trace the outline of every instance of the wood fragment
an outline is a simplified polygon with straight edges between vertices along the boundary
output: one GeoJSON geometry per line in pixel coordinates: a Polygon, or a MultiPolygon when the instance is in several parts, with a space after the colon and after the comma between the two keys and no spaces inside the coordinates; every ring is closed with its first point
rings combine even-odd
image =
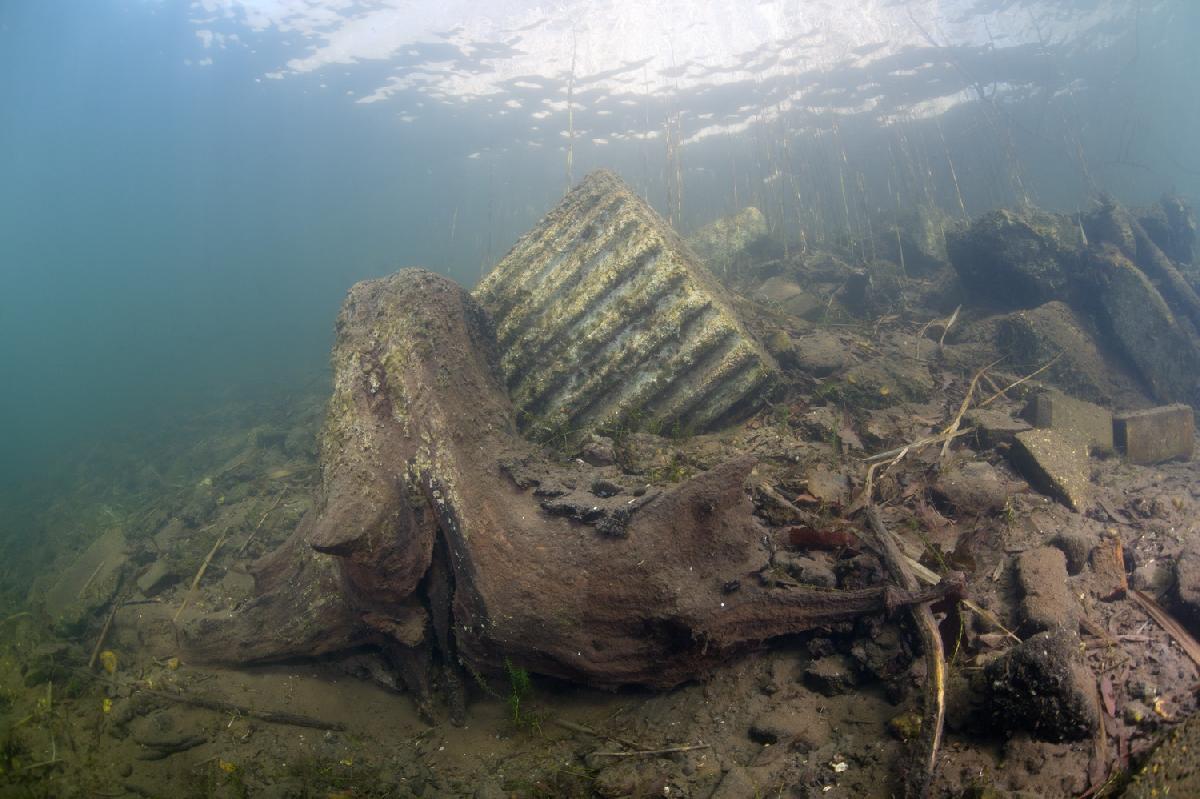
{"type": "Polygon", "coordinates": [[[687,745],[649,750],[640,750],[624,752],[598,752],[592,754],[597,757],[626,757],[653,756],[691,751],[711,748],[710,744],[702,744],[687,745]]]}
{"type": "Polygon", "coordinates": [[[213,698],[183,693],[179,694],[143,688],[139,693],[169,701],[224,713],[241,715],[272,723],[334,731],[345,731],[345,725],[339,722],[332,722],[304,715],[281,711],[261,710],[213,698]]]}
{"type": "Polygon", "coordinates": [[[123,597],[118,596],[114,601],[102,627],[98,638],[90,656],[87,667],[89,671],[93,669],[106,639],[116,614],[123,603],[123,597]]]}
{"type": "Polygon", "coordinates": [[[77,599],[82,599],[87,590],[92,584],[98,574],[107,561],[102,560],[96,567],[82,587],[80,589],[77,595],[77,599]]]}
{"type": "Polygon", "coordinates": [[[1132,599],[1157,623],[1164,629],[1197,666],[1200,666],[1200,643],[1177,622],[1172,616],[1150,597],[1140,590],[1132,589],[1127,591],[1126,595],[1132,599]]]}
{"type": "Polygon", "coordinates": [[[234,555],[240,557],[254,538],[268,516],[280,503],[283,497],[282,491],[276,498],[275,502],[272,505],[261,517],[253,530],[234,555]]]}
{"type": "Polygon", "coordinates": [[[1017,380],[1005,387],[1001,389],[978,405],[982,409],[1001,396],[1005,396],[1008,391],[1030,380],[1048,369],[1062,357],[1064,353],[1062,351],[1045,364],[1033,372],[1017,380]]]}
{"type": "Polygon", "coordinates": [[[551,722],[565,729],[594,737],[599,739],[612,741],[633,750],[643,750],[646,748],[641,745],[624,738],[601,732],[585,725],[558,718],[554,718],[551,722]]]}
{"type": "MultiPolygon", "coordinates": [[[[910,612],[921,641],[927,665],[925,706],[918,745],[919,768],[911,769],[905,779],[905,796],[923,799],[930,796],[944,727],[946,669],[942,642],[936,619],[926,603],[910,606],[910,612]]],[[[869,503],[866,512],[869,526],[874,534],[876,551],[884,565],[901,588],[911,592],[919,589],[917,579],[893,536],[886,526],[876,505],[869,503]]]]}
{"type": "Polygon", "coordinates": [[[219,535],[219,536],[200,566],[179,608],[173,618],[173,622],[177,623],[180,617],[196,593],[199,585],[211,561],[228,536],[228,528],[219,535]]]}

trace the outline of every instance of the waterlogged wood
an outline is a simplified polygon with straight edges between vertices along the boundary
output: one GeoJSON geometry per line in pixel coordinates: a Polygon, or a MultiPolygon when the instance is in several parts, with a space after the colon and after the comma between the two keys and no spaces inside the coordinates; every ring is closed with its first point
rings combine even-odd
{"type": "Polygon", "coordinates": [[[513,407],[498,375],[486,317],[468,293],[443,277],[419,270],[410,270],[354,287],[339,319],[334,356],[334,391],[322,441],[323,484],[316,508],[281,549],[256,564],[257,594],[238,609],[190,619],[182,628],[182,642],[190,660],[233,663],[310,656],[364,642],[386,647],[394,660],[417,673],[404,679],[418,694],[430,686],[428,649],[441,649],[443,662],[462,663],[477,672],[498,671],[510,662],[529,671],[607,688],[631,685],[665,688],[696,678],[735,653],[774,638],[940,596],[946,589],[906,593],[881,585],[842,591],[807,589],[745,579],[769,567],[771,554],[750,495],[753,457],[737,458],[668,488],[631,511],[616,532],[546,511],[532,486],[511,477],[514,462],[554,475],[559,467],[516,431],[513,407]]]}

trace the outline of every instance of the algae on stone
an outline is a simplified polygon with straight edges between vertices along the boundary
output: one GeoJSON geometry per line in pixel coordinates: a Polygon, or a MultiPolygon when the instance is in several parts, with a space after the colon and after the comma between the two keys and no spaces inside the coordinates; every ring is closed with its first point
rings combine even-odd
{"type": "Polygon", "coordinates": [[[522,431],[537,438],[560,437],[571,442],[599,429],[674,429],[700,432],[755,408],[773,378],[775,363],[738,321],[720,287],[668,225],[612,172],[600,171],[588,176],[530,232],[525,235],[476,289],[476,296],[495,322],[502,374],[518,412],[522,431]]]}

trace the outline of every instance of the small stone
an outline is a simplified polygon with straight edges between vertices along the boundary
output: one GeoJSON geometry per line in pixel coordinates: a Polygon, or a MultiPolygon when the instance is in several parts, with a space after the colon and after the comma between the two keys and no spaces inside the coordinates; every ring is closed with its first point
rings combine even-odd
{"type": "Polygon", "coordinates": [[[1036,631],[1066,629],[1076,622],[1077,605],[1069,590],[1065,555],[1061,550],[1051,547],[1040,547],[1020,553],[1016,561],[1016,577],[1022,594],[1021,613],[1028,628],[1036,631]]]}
{"type": "Polygon", "coordinates": [[[850,692],[857,684],[857,678],[851,661],[843,655],[831,655],[814,661],[804,670],[804,682],[810,688],[826,696],[836,696],[850,692]]]}
{"type": "Polygon", "coordinates": [[[730,769],[708,799],[742,799],[759,795],[759,791],[746,768],[735,766],[730,769]]]}
{"type": "Polygon", "coordinates": [[[773,559],[774,564],[782,568],[794,579],[801,583],[820,587],[833,588],[837,587],[837,579],[831,567],[827,564],[810,557],[801,556],[783,552],[778,552],[773,559]]]}
{"type": "Polygon", "coordinates": [[[842,505],[847,498],[848,488],[846,476],[840,472],[834,471],[824,466],[817,466],[807,475],[808,493],[825,505],[842,505]]]}
{"type": "Polygon", "coordinates": [[[1062,551],[1066,560],[1067,573],[1073,576],[1079,574],[1088,562],[1092,551],[1097,543],[1095,536],[1083,532],[1069,531],[1058,533],[1049,543],[1062,551]]]}
{"type": "Polygon", "coordinates": [[[616,457],[614,445],[612,439],[600,436],[592,436],[591,440],[585,443],[580,452],[580,458],[592,466],[607,466],[615,463],[616,457]]]}
{"type": "Polygon", "coordinates": [[[1087,507],[1090,494],[1089,473],[1087,454],[1083,445],[1052,430],[1039,429],[1016,434],[1015,443],[1010,452],[1010,457],[1014,465],[1035,488],[1061,501],[1068,507],[1080,513],[1087,507]]]}
{"type": "Polygon", "coordinates": [[[933,487],[934,493],[962,513],[982,515],[998,512],[1004,508],[1008,500],[1008,492],[1005,482],[995,468],[985,461],[972,461],[950,469],[941,475],[933,487]]]}
{"type": "Polygon", "coordinates": [[[590,492],[595,496],[602,498],[609,498],[617,495],[623,492],[624,488],[611,480],[599,479],[592,482],[590,488],[590,492]]]}
{"type": "Polygon", "coordinates": [[[1194,541],[1186,545],[1175,560],[1174,566],[1175,578],[1173,598],[1182,619],[1195,632],[1200,631],[1200,546],[1194,541]]]}
{"type": "Polygon", "coordinates": [[[1009,414],[1003,411],[991,409],[977,409],[968,412],[964,417],[966,425],[974,428],[981,445],[986,448],[1010,447],[1014,442],[1017,434],[1030,430],[1031,426],[1023,420],[1015,419],[1009,414]]]}
{"type": "Polygon", "coordinates": [[[988,701],[992,718],[998,729],[1008,731],[1027,730],[1040,740],[1055,741],[1083,740],[1092,737],[1100,722],[1100,713],[1095,693],[1095,677],[1083,662],[1077,635],[1062,631],[1040,633],[1015,646],[1002,656],[988,664],[984,672],[989,692],[988,701]]]}
{"type": "Polygon", "coordinates": [[[1171,586],[1173,575],[1171,569],[1163,562],[1155,560],[1137,567],[1129,578],[1130,587],[1155,596],[1163,594],[1171,586]]]}
{"type": "Polygon", "coordinates": [[[178,575],[172,573],[165,561],[157,560],[138,578],[136,583],[139,590],[147,597],[151,597],[163,591],[178,579],[178,575]]]}
{"type": "Polygon", "coordinates": [[[749,739],[761,744],[784,744],[797,751],[806,752],[820,747],[829,739],[829,727],[822,721],[803,711],[798,711],[785,707],[778,707],[759,716],[749,727],[749,739]]]}
{"type": "Polygon", "coordinates": [[[1137,464],[1153,464],[1173,460],[1187,460],[1192,457],[1194,442],[1194,417],[1192,408],[1185,404],[1175,404],[1136,412],[1121,414],[1114,417],[1114,431],[1117,447],[1122,450],[1127,460],[1137,464]]]}

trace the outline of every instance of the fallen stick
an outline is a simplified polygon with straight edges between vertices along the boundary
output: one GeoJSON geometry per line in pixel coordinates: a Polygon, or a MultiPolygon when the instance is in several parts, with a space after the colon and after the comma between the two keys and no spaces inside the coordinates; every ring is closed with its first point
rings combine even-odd
{"type": "Polygon", "coordinates": [[[679,746],[660,749],[648,750],[640,750],[625,752],[598,752],[592,754],[597,757],[624,757],[653,756],[691,751],[695,750],[712,748],[710,744],[704,744],[700,744],[679,746]]]}
{"type": "Polygon", "coordinates": [[[179,608],[173,618],[173,622],[178,622],[179,618],[186,608],[198,589],[199,584],[205,574],[206,570],[213,558],[228,536],[228,527],[219,537],[201,564],[192,582],[188,592],[185,596],[179,608]]]}
{"type": "Polygon", "coordinates": [[[213,698],[186,694],[179,694],[143,688],[140,692],[147,695],[182,704],[212,710],[217,712],[241,715],[272,723],[343,732],[346,728],[344,724],[337,722],[331,722],[300,714],[280,711],[265,711],[213,698]]]}
{"type": "Polygon", "coordinates": [[[605,733],[603,733],[588,726],[565,720],[554,718],[552,723],[571,731],[614,742],[635,750],[641,748],[640,745],[625,739],[605,733]]]}
{"type": "Polygon", "coordinates": [[[234,555],[240,557],[245,550],[254,538],[267,517],[280,503],[284,494],[281,492],[277,497],[275,501],[272,505],[261,517],[253,530],[234,555]]]}
{"type": "Polygon", "coordinates": [[[96,567],[87,580],[78,592],[77,599],[82,599],[87,590],[95,579],[106,562],[102,560],[96,567]]]}
{"type": "Polygon", "coordinates": [[[113,600],[113,604],[105,620],[96,643],[91,653],[87,667],[89,671],[93,668],[99,655],[102,650],[103,646],[117,612],[123,603],[123,597],[119,596],[113,600]]]}
{"type": "MultiPolygon", "coordinates": [[[[917,753],[920,768],[910,770],[905,779],[905,795],[913,798],[930,796],[944,726],[945,710],[945,665],[943,645],[936,621],[928,604],[912,604],[910,611],[921,642],[927,664],[926,697],[917,753]]],[[[916,591],[919,585],[905,557],[883,520],[876,505],[868,501],[866,513],[869,525],[876,539],[874,548],[895,582],[906,591],[916,591]]]]}
{"type": "Polygon", "coordinates": [[[1200,666],[1200,643],[1192,636],[1166,611],[1156,602],[1140,590],[1131,589],[1127,593],[1159,626],[1163,628],[1196,665],[1200,666]]]}
{"type": "Polygon", "coordinates": [[[1006,396],[1007,391],[1030,380],[1049,368],[1063,356],[1065,350],[1057,355],[1045,364],[1033,372],[1013,382],[980,403],[977,407],[984,408],[992,402],[1002,396],[1006,396]]]}

